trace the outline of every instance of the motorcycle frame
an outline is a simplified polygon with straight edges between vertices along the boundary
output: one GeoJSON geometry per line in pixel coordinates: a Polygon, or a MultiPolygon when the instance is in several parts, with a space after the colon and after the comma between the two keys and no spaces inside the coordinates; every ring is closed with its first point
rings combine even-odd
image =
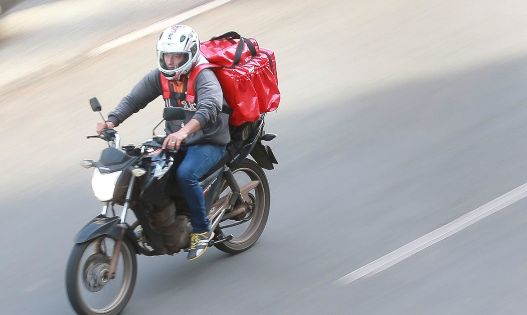
{"type": "MultiPolygon", "coordinates": [[[[207,209],[209,210],[211,225],[211,230],[215,230],[218,226],[226,212],[232,210],[237,201],[243,198],[240,191],[240,188],[233,175],[231,168],[235,168],[240,162],[250,154],[261,167],[268,169],[272,169],[277,162],[270,148],[261,143],[265,135],[263,129],[265,124],[264,119],[260,119],[257,123],[251,135],[247,137],[251,140],[240,148],[235,156],[224,165],[201,181],[200,184],[210,182],[212,188],[215,179],[221,183],[224,178],[231,190],[230,194],[215,202],[218,205],[214,206],[209,204],[216,199],[220,193],[221,185],[217,185],[210,195],[210,199],[206,198],[207,209]]],[[[142,254],[148,256],[160,255],[158,253],[145,251],[138,243],[137,237],[131,228],[126,222],[127,213],[128,213],[135,182],[137,178],[132,175],[130,179],[126,194],[126,198],[120,215],[116,215],[113,217],[107,217],[108,208],[113,209],[114,202],[108,202],[104,205],[100,215],[93,219],[80,230],[75,239],[75,243],[79,244],[87,242],[102,236],[106,235],[116,240],[113,253],[111,268],[110,275],[114,277],[117,259],[122,241],[125,237],[129,238],[135,249],[136,253],[142,254]]],[[[120,139],[116,133],[116,138],[111,145],[119,147],[120,143],[120,139]]]]}

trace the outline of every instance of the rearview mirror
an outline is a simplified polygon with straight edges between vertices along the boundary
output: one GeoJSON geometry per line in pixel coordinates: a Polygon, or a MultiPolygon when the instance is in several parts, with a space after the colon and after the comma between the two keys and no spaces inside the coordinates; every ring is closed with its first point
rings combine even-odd
{"type": "Polygon", "coordinates": [[[163,119],[167,121],[176,120],[185,120],[186,116],[185,114],[185,110],[183,108],[175,107],[165,107],[164,110],[163,115],[163,119]]]}
{"type": "Polygon", "coordinates": [[[94,112],[99,112],[103,109],[102,108],[97,98],[95,97],[89,100],[91,107],[94,112]]]}

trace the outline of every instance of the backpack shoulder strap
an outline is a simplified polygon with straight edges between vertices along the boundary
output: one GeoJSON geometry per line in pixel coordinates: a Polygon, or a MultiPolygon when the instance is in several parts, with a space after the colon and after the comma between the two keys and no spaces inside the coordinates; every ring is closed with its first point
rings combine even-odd
{"type": "Polygon", "coordinates": [[[187,84],[186,101],[190,103],[194,103],[195,99],[195,82],[197,77],[202,70],[209,68],[219,68],[220,66],[209,63],[205,63],[196,66],[192,69],[189,75],[188,83],[187,84]]]}
{"type": "Polygon", "coordinates": [[[162,89],[163,94],[163,98],[166,100],[170,98],[171,93],[168,79],[160,72],[160,81],[162,89]]]}

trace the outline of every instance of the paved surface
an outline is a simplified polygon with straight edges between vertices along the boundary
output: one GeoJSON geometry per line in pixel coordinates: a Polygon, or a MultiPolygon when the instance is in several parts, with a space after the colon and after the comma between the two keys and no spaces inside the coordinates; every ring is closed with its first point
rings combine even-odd
{"type": "Polygon", "coordinates": [[[80,57],[92,49],[106,42],[124,35],[137,29],[168,18],[207,2],[203,0],[195,1],[185,0],[173,1],[159,0],[147,1],[139,0],[135,1],[121,0],[110,1],[100,0],[71,0],[67,1],[33,0],[21,1],[3,16],[0,20],[0,65],[2,72],[0,79],[0,86],[12,89],[27,81],[27,76],[31,74],[31,79],[40,79],[44,75],[78,62],[80,57]]]}
{"type": "MultiPolygon", "coordinates": [[[[280,163],[276,171],[268,172],[272,189],[272,211],[267,228],[255,248],[235,257],[213,250],[197,262],[188,264],[182,255],[173,257],[140,258],[138,283],[125,314],[166,313],[205,314],[525,314],[525,239],[525,199],[381,273],[341,288],[333,284],[338,278],[447,223],[526,182],[527,94],[524,87],[527,80],[527,6],[521,1],[428,1],[270,1],[238,0],[188,21],[205,38],[232,29],[256,36],[263,46],[276,48],[283,99],[280,111],[269,116],[268,130],[279,134],[273,146],[280,163]]],[[[89,110],[88,99],[96,94],[107,111],[155,64],[153,49],[157,35],[152,35],[98,57],[81,61],[46,77],[0,95],[3,175],[0,180],[2,218],[0,228],[2,294],[0,300],[3,314],[71,314],[63,286],[65,264],[76,231],[100,210],[90,191],[90,174],[76,165],[82,158],[96,158],[104,143],[84,141],[99,118],[89,110]]],[[[138,142],[146,137],[159,118],[160,100],[126,122],[119,130],[126,142],[138,142]]]]}

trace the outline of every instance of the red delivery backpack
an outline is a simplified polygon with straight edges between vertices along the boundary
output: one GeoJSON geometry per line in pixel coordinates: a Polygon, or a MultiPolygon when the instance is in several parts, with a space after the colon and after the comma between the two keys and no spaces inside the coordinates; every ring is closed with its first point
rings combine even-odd
{"type": "Polygon", "coordinates": [[[273,51],[266,49],[260,48],[256,40],[242,37],[237,32],[228,32],[200,44],[200,51],[209,63],[196,66],[191,72],[188,80],[186,101],[193,103],[195,99],[195,93],[194,82],[200,71],[210,67],[215,73],[220,83],[225,98],[232,111],[229,122],[232,126],[238,126],[244,123],[256,121],[261,114],[277,109],[280,101],[275,56],[273,51]]]}

